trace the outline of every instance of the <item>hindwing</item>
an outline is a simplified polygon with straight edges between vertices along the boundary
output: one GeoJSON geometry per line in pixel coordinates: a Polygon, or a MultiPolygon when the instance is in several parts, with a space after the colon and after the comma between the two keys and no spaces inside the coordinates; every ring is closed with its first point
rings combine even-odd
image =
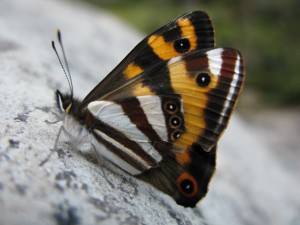
{"type": "MultiPolygon", "coordinates": [[[[185,55],[176,57],[168,60],[167,64],[159,63],[140,74],[130,81],[118,88],[106,96],[111,100],[101,100],[92,102],[88,105],[88,109],[96,119],[121,133],[123,137],[119,137],[116,131],[106,134],[115,141],[109,142],[113,146],[128,151],[129,155],[121,160],[128,160],[132,154],[140,155],[132,157],[135,163],[145,164],[137,168],[133,173],[125,167],[123,169],[150,183],[166,193],[174,197],[178,203],[187,206],[193,206],[206,194],[209,181],[215,169],[215,158],[217,143],[227,125],[243,85],[244,77],[243,59],[240,53],[234,49],[222,48],[215,48],[208,50],[197,50],[185,55]],[[115,144],[124,142],[128,141],[127,145],[115,144]]],[[[95,132],[97,136],[109,132],[98,125],[95,132]]],[[[127,161],[130,166],[135,165],[127,161]]]]}

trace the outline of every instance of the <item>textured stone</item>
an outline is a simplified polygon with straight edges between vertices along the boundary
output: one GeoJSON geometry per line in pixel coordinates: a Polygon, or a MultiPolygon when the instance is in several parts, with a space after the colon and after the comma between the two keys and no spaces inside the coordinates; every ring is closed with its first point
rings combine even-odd
{"type": "Polygon", "coordinates": [[[0,224],[143,224],[299,224],[300,219],[299,181],[285,170],[272,156],[272,152],[263,144],[263,137],[258,137],[241,118],[235,116],[219,146],[218,168],[207,196],[196,209],[187,209],[177,205],[170,197],[161,193],[154,188],[130,176],[112,171],[98,165],[90,155],[71,150],[67,144],[60,145],[61,149],[43,166],[38,166],[53,147],[60,124],[46,124],[46,120],[55,121],[54,90],[58,89],[68,91],[68,85],[50,45],[51,40],[56,39],[56,30],[59,26],[62,31],[66,50],[73,77],[75,95],[83,98],[134,46],[142,38],[135,31],[105,12],[97,11],[90,7],[70,2],[57,1],[19,0],[2,0],[0,4],[0,108],[0,224]]]}

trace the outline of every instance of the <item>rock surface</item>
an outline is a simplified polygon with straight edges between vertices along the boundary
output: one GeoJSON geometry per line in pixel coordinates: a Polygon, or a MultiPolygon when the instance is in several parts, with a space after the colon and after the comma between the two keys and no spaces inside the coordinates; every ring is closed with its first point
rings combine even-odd
{"type": "Polygon", "coordinates": [[[64,145],[58,154],[53,154],[50,160],[42,167],[38,165],[49,153],[55,141],[60,123],[49,125],[44,120],[55,121],[53,91],[57,89],[68,90],[67,82],[59,66],[50,45],[51,40],[56,39],[56,30],[59,26],[63,33],[65,46],[73,76],[75,94],[82,99],[142,38],[132,29],[106,13],[87,6],[62,1],[16,0],[2,0],[0,4],[0,107],[0,224],[148,224],[289,224],[293,225],[300,224],[300,208],[299,177],[289,173],[273,156],[272,149],[267,148],[262,137],[257,135],[242,119],[235,115],[219,146],[219,152],[217,172],[210,186],[210,191],[207,196],[196,209],[187,209],[177,205],[172,199],[146,184],[132,177],[118,174],[97,165],[94,161],[64,145]]]}

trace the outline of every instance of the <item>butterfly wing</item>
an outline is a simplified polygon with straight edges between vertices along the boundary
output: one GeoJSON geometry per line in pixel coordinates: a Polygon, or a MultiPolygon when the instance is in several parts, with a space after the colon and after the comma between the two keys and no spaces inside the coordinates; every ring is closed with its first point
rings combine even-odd
{"type": "Polygon", "coordinates": [[[244,81],[244,77],[243,60],[241,54],[234,49],[216,48],[199,54],[196,52],[186,56],[183,59],[179,57],[171,60],[168,65],[171,85],[174,91],[182,96],[183,102],[185,123],[187,130],[182,134],[180,139],[176,144],[185,148],[189,144],[196,141],[200,144],[204,151],[209,151],[217,142],[227,125],[233,110],[236,104],[236,101],[241,91],[244,81]]]}
{"type": "Polygon", "coordinates": [[[169,132],[169,140],[172,140],[177,147],[184,149],[191,143],[193,143],[197,140],[203,149],[208,152],[216,144],[227,125],[243,85],[244,81],[244,77],[243,60],[241,55],[237,50],[226,48],[217,48],[209,50],[199,50],[183,56],[179,56],[168,60],[166,65],[162,63],[155,66],[147,70],[122,86],[109,93],[106,98],[112,101],[122,102],[137,96],[149,96],[160,97],[160,103],[168,128],[173,127],[172,132],[169,132]],[[178,128],[172,124],[177,120],[185,126],[178,128]],[[169,111],[169,107],[179,110],[175,112],[169,111]],[[182,111],[177,109],[183,109],[182,111]]]}
{"type": "MultiPolygon", "coordinates": [[[[151,168],[156,167],[163,157],[169,153],[173,145],[169,142],[167,125],[163,122],[165,120],[164,113],[161,107],[161,97],[152,95],[148,96],[129,97],[113,101],[103,100],[91,102],[88,106],[88,112],[93,128],[91,131],[96,139],[93,143],[97,152],[124,170],[133,175],[139,174],[151,168]]],[[[173,101],[178,101],[177,97],[173,97],[173,101]]]]}
{"type": "MultiPolygon", "coordinates": [[[[152,168],[137,176],[150,183],[174,198],[178,204],[188,207],[194,207],[202,197],[206,195],[209,182],[215,170],[215,165],[217,142],[222,134],[228,123],[244,83],[244,68],[243,59],[240,53],[232,49],[217,48],[206,51],[197,51],[187,55],[169,60],[168,65],[169,85],[175,94],[181,96],[184,115],[184,130],[180,130],[179,138],[172,143],[174,147],[183,149],[183,151],[174,151],[174,154],[163,158],[156,168],[152,168]]],[[[158,72],[157,78],[151,78],[152,82],[160,80],[158,72]]]]}
{"type": "MultiPolygon", "coordinates": [[[[152,184],[160,190],[172,196],[181,205],[192,207],[206,194],[209,181],[215,169],[216,146],[219,139],[227,125],[244,82],[244,75],[243,60],[240,53],[233,49],[217,48],[208,50],[197,50],[183,56],[179,56],[168,60],[166,64],[158,63],[137,76],[107,95],[108,100],[102,100],[91,102],[88,106],[89,111],[99,120],[108,122],[115,130],[110,133],[101,126],[96,127],[96,137],[102,132],[113,139],[110,144],[124,149],[135,154],[150,154],[153,159],[133,173],[124,166],[125,170],[152,184]],[[99,108],[107,103],[118,106],[117,115],[112,109],[106,108],[106,113],[111,119],[100,117],[99,108]],[[130,143],[118,145],[122,141],[125,137],[130,143]],[[133,143],[137,143],[139,146],[134,147],[133,143]],[[151,149],[155,154],[149,153],[151,149]],[[120,120],[116,120],[121,114],[120,120]]],[[[135,157],[122,157],[128,159],[128,165],[133,165],[146,156],[142,155],[135,157]]]]}
{"type": "Polygon", "coordinates": [[[136,46],[114,70],[99,83],[86,97],[82,102],[81,108],[84,108],[91,102],[98,99],[106,99],[105,95],[121,86],[140,74],[146,69],[160,63],[166,63],[166,61],[174,57],[189,53],[196,50],[215,47],[214,30],[212,24],[206,12],[196,11],[180,16],[151,34],[136,46]]]}

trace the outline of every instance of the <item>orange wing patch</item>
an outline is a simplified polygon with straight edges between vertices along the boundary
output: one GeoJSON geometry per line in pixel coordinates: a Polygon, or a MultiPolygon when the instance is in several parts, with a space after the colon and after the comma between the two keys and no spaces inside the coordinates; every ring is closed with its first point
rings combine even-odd
{"type": "MultiPolygon", "coordinates": [[[[198,140],[199,136],[203,134],[206,128],[206,123],[204,117],[204,111],[206,107],[208,100],[207,93],[212,89],[216,87],[217,83],[217,76],[210,74],[211,82],[207,87],[202,87],[196,84],[197,73],[192,75],[193,71],[187,71],[186,64],[184,60],[178,60],[173,63],[169,64],[168,69],[169,67],[171,85],[175,92],[181,95],[183,100],[183,106],[186,129],[182,134],[179,139],[174,142],[174,145],[178,146],[186,150],[182,153],[176,153],[176,158],[180,164],[188,163],[192,159],[190,159],[188,150],[190,145],[198,140]]],[[[202,71],[197,71],[198,73],[202,71]]]]}
{"type": "Polygon", "coordinates": [[[151,89],[143,84],[141,83],[139,83],[135,85],[133,89],[133,95],[136,96],[142,96],[151,95],[155,95],[155,93],[151,91],[151,89]]]}
{"type": "Polygon", "coordinates": [[[173,43],[167,43],[162,36],[153,35],[149,37],[148,43],[151,47],[155,53],[157,55],[163,60],[167,60],[171,58],[179,55],[180,54],[176,52],[173,47],[173,43]]]}
{"type": "MultiPolygon", "coordinates": [[[[157,56],[158,56],[163,60],[167,60],[180,55],[183,53],[177,51],[174,47],[174,42],[167,42],[165,41],[163,36],[161,35],[153,35],[149,37],[148,42],[149,45],[157,56]]],[[[178,20],[177,25],[180,27],[181,31],[181,38],[184,38],[189,40],[190,48],[186,53],[196,49],[197,47],[197,39],[194,27],[191,22],[188,18],[184,18],[186,19],[182,19],[178,20]]]]}
{"type": "Polygon", "coordinates": [[[124,76],[128,79],[130,79],[142,73],[143,71],[143,69],[142,68],[138,66],[133,63],[130,63],[125,69],[123,73],[124,73],[124,76]]]}
{"type": "Polygon", "coordinates": [[[197,47],[197,37],[195,31],[195,29],[190,20],[186,18],[187,19],[182,19],[178,20],[178,25],[180,26],[182,34],[182,36],[188,38],[190,42],[191,46],[191,50],[195,50],[197,47]]]}
{"type": "MultiPolygon", "coordinates": [[[[174,46],[176,41],[180,41],[180,39],[174,41],[166,42],[163,36],[164,35],[158,35],[154,34],[148,38],[148,42],[147,43],[151,48],[152,50],[160,59],[165,61],[177,56],[184,54],[182,53],[187,53],[191,51],[196,50],[197,46],[197,38],[196,34],[195,29],[189,18],[182,18],[177,21],[177,25],[180,29],[181,31],[181,38],[184,39],[188,40],[189,49],[187,51],[183,52],[178,52],[178,50],[176,50],[174,46]]],[[[130,79],[140,74],[144,71],[141,67],[132,62],[124,69],[123,73],[125,78],[130,79]]]]}

